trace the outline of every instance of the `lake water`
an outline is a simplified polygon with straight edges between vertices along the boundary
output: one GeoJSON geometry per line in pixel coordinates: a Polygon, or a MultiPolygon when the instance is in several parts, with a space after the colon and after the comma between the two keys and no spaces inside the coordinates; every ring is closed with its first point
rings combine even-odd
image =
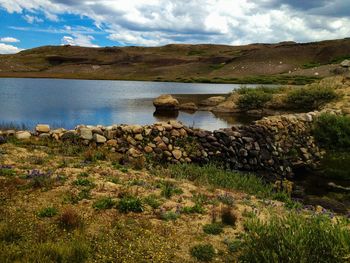
{"type": "Polygon", "coordinates": [[[162,94],[173,94],[180,99],[191,100],[199,100],[211,94],[226,94],[241,85],[231,84],[208,84],[174,83],[131,81],[76,80],[46,79],[25,79],[3,78],[0,82],[0,124],[24,124],[31,128],[38,123],[50,124],[56,127],[74,128],[78,124],[96,125],[127,124],[151,124],[155,122],[171,119],[177,119],[188,125],[211,130],[226,127],[238,123],[246,123],[252,120],[246,116],[227,114],[214,115],[213,113],[205,111],[199,111],[193,114],[181,112],[176,116],[160,116],[154,115],[155,108],[152,103],[153,99],[162,94]]]}

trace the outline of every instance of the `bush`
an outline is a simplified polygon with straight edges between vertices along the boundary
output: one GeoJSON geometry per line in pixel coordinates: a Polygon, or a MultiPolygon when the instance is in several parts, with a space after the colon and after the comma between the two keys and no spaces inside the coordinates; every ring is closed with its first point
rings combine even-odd
{"type": "Polygon", "coordinates": [[[334,89],[317,85],[312,85],[312,86],[300,88],[296,88],[296,89],[287,94],[286,102],[290,108],[304,110],[311,110],[318,109],[328,103],[338,98],[338,96],[334,89]]]}
{"type": "Polygon", "coordinates": [[[91,187],[94,186],[93,181],[92,183],[89,179],[83,178],[79,178],[74,181],[73,182],[74,185],[79,186],[87,186],[91,187]]]}
{"type": "Polygon", "coordinates": [[[94,209],[99,210],[104,210],[113,208],[114,204],[115,206],[115,201],[113,201],[111,197],[102,197],[94,202],[92,206],[93,206],[94,209]]]}
{"type": "Polygon", "coordinates": [[[350,233],[347,228],[347,223],[333,223],[332,220],[325,216],[315,216],[307,218],[295,213],[291,213],[285,217],[280,218],[276,217],[270,219],[265,224],[256,218],[248,220],[245,225],[246,233],[242,242],[240,252],[240,260],[243,262],[337,262],[345,262],[348,258],[350,254],[350,233]]]}
{"type": "Polygon", "coordinates": [[[215,251],[214,247],[210,244],[202,244],[192,247],[190,250],[191,255],[199,261],[208,262],[212,261],[215,255],[215,251]]]}
{"type": "Polygon", "coordinates": [[[82,220],[78,213],[76,212],[72,209],[66,209],[60,216],[57,221],[59,226],[64,229],[69,230],[75,229],[81,227],[83,224],[82,220]]]}
{"type": "Polygon", "coordinates": [[[252,89],[254,88],[248,89],[248,88],[239,92],[241,95],[238,100],[238,105],[240,109],[245,110],[258,109],[262,108],[265,104],[266,103],[272,99],[272,95],[271,91],[267,91],[264,89],[252,89]]]}
{"type": "Polygon", "coordinates": [[[52,217],[58,214],[58,210],[56,208],[52,207],[46,207],[48,208],[44,208],[38,212],[38,217],[42,217],[40,218],[47,217],[52,217]]]}
{"type": "Polygon", "coordinates": [[[167,181],[165,181],[162,186],[163,189],[162,190],[161,195],[168,199],[172,197],[173,195],[177,194],[181,194],[183,193],[182,189],[178,188],[174,183],[167,181]]]}
{"type": "Polygon", "coordinates": [[[168,221],[174,221],[181,216],[177,213],[172,211],[166,211],[168,212],[164,212],[160,214],[160,218],[163,220],[168,221]]]}
{"type": "Polygon", "coordinates": [[[223,224],[221,223],[210,223],[212,224],[207,224],[203,226],[203,231],[207,234],[215,235],[219,235],[219,234],[223,233],[223,224]]]}
{"type": "Polygon", "coordinates": [[[127,196],[122,197],[119,202],[117,208],[118,206],[118,210],[123,213],[133,212],[137,212],[138,213],[143,212],[144,208],[143,209],[143,204],[141,199],[137,197],[127,195],[127,196]]]}
{"type": "Polygon", "coordinates": [[[157,198],[155,195],[150,195],[145,198],[144,199],[145,203],[154,209],[156,209],[160,207],[161,203],[157,198]]]}
{"type": "Polygon", "coordinates": [[[346,116],[340,116],[328,114],[322,114],[314,121],[313,133],[316,140],[323,146],[329,149],[350,149],[350,117],[346,116]]]}
{"type": "Polygon", "coordinates": [[[199,203],[194,204],[196,205],[189,207],[191,206],[187,206],[183,207],[181,212],[187,214],[192,214],[196,213],[200,214],[204,214],[205,210],[201,204],[199,203]]]}
{"type": "Polygon", "coordinates": [[[233,213],[231,208],[229,207],[223,207],[221,211],[221,219],[222,223],[226,225],[235,226],[236,224],[237,218],[235,214],[233,213]]]}

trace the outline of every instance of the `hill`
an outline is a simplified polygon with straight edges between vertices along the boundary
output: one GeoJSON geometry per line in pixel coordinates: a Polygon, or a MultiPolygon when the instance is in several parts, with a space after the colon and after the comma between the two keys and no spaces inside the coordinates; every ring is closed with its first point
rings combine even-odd
{"type": "Polygon", "coordinates": [[[276,44],[253,44],[242,46],[212,45],[207,44],[199,45],[183,45],[174,44],[158,47],[114,47],[92,48],[72,46],[47,46],[26,50],[13,55],[0,55],[0,77],[38,77],[61,78],[96,79],[149,80],[156,81],[208,82],[251,83],[291,83],[302,84],[313,80],[317,78],[329,76],[342,60],[350,57],[350,39],[342,39],[308,43],[283,42],[276,44]]]}

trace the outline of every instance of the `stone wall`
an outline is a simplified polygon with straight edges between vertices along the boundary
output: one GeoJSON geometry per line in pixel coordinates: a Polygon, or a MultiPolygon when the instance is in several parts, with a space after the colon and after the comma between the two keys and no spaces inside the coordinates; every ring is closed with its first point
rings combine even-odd
{"type": "Polygon", "coordinates": [[[38,125],[34,132],[9,130],[0,132],[0,143],[10,136],[14,136],[18,139],[28,139],[33,136],[89,145],[95,147],[106,147],[112,152],[117,152],[125,155],[130,158],[138,158],[151,157],[159,162],[186,163],[194,162],[199,163],[218,162],[223,164],[230,169],[250,171],[261,171],[268,177],[272,179],[289,178],[293,176],[293,169],[299,166],[316,166],[322,155],[311,134],[312,121],[321,112],[311,112],[309,113],[295,114],[267,117],[247,126],[234,126],[230,128],[217,130],[212,132],[198,129],[192,129],[176,121],[161,122],[146,126],[134,125],[92,126],[79,126],[74,130],[56,129],[52,131],[48,125],[38,125]]]}

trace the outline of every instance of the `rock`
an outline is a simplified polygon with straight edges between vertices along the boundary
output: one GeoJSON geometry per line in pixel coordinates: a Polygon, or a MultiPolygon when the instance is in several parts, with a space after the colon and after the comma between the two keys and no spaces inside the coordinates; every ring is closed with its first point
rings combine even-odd
{"type": "Polygon", "coordinates": [[[142,153],[138,151],[138,150],[134,148],[130,148],[128,151],[128,154],[135,158],[142,156],[142,153]]]}
{"type": "Polygon", "coordinates": [[[224,113],[236,113],[241,111],[241,110],[237,105],[235,102],[231,101],[225,101],[215,106],[212,110],[213,112],[224,113]]]}
{"type": "Polygon", "coordinates": [[[176,100],[173,96],[166,94],[168,95],[162,95],[158,97],[153,101],[153,105],[155,106],[157,110],[178,110],[179,108],[179,103],[177,99],[176,100]]]}
{"type": "Polygon", "coordinates": [[[167,150],[168,150],[168,146],[163,142],[162,142],[158,144],[157,147],[164,151],[167,150]]]}
{"type": "Polygon", "coordinates": [[[117,147],[118,145],[118,141],[114,139],[111,139],[107,141],[107,145],[111,147],[117,147]]]}
{"type": "Polygon", "coordinates": [[[201,107],[202,106],[216,106],[221,103],[225,101],[226,99],[225,97],[221,96],[213,96],[215,97],[210,97],[204,100],[199,103],[201,107]]]}
{"type": "Polygon", "coordinates": [[[134,137],[136,140],[141,141],[143,140],[143,138],[142,134],[136,134],[134,137]]]}
{"type": "Polygon", "coordinates": [[[92,130],[88,128],[84,127],[82,127],[78,129],[78,134],[81,136],[79,137],[85,140],[92,140],[93,138],[92,130]]]}
{"type": "Polygon", "coordinates": [[[175,159],[179,160],[182,156],[182,154],[181,150],[176,149],[172,151],[172,155],[173,155],[175,159]]]}
{"type": "Polygon", "coordinates": [[[147,145],[147,146],[144,147],[144,151],[147,153],[152,153],[153,152],[153,148],[147,145]]]}
{"type": "Polygon", "coordinates": [[[132,132],[135,134],[141,134],[143,130],[143,127],[139,125],[133,125],[132,128],[132,132]]]}
{"type": "Polygon", "coordinates": [[[127,142],[132,145],[135,146],[137,143],[135,139],[130,136],[127,137],[127,142]]]}
{"type": "Polygon", "coordinates": [[[171,134],[171,136],[175,137],[179,137],[180,136],[180,132],[174,129],[175,130],[172,130],[170,134],[171,134]]]}
{"type": "Polygon", "coordinates": [[[191,111],[193,112],[198,110],[198,108],[196,104],[192,102],[188,102],[190,103],[185,103],[180,105],[179,108],[180,110],[187,111],[191,111]]]}
{"type": "Polygon", "coordinates": [[[51,136],[50,133],[42,133],[38,136],[41,138],[49,138],[51,136]]]}
{"type": "Polygon", "coordinates": [[[103,136],[101,135],[96,133],[96,134],[93,135],[93,138],[96,143],[104,143],[108,140],[103,136]]]}
{"type": "Polygon", "coordinates": [[[170,120],[169,122],[170,126],[171,124],[173,128],[180,129],[184,127],[182,123],[178,121],[174,120],[170,120]]]}
{"type": "Polygon", "coordinates": [[[347,59],[343,61],[339,64],[342,66],[343,67],[349,68],[350,66],[350,60],[347,59]]]}
{"type": "Polygon", "coordinates": [[[31,133],[27,131],[18,131],[17,133],[16,131],[15,137],[20,140],[30,139],[29,138],[31,137],[31,133]]]}
{"type": "Polygon", "coordinates": [[[45,124],[38,124],[35,129],[38,133],[46,133],[50,132],[50,126],[45,124]]]}

